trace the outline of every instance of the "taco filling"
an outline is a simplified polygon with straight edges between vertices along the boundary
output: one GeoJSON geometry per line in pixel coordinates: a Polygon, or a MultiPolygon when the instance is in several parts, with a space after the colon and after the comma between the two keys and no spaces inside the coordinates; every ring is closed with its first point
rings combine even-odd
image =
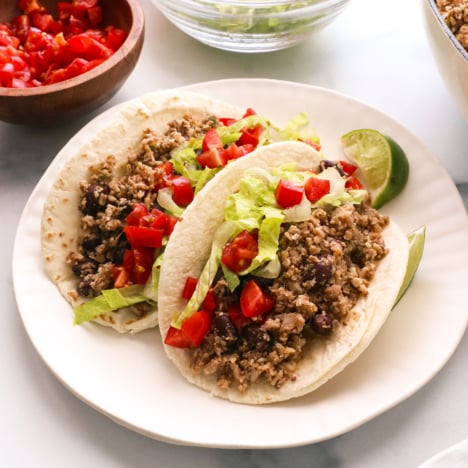
{"type": "MultiPolygon", "coordinates": [[[[242,117],[238,119],[210,115],[198,120],[188,114],[168,122],[164,132],[144,131],[137,151],[129,155],[124,165],[111,155],[89,168],[87,178],[79,183],[82,234],[79,240],[78,249],[69,253],[67,260],[77,281],[76,295],[83,300],[75,309],[75,323],[81,323],[121,308],[128,308],[137,320],[156,308],[159,271],[165,246],[177,221],[195,196],[216,173],[230,162],[251,152],[258,147],[283,138],[300,138],[299,130],[306,122],[301,115],[284,130],[276,127],[249,108],[242,117]]],[[[318,148],[318,139],[312,138],[308,142],[318,148]]]]}
{"type": "Polygon", "coordinates": [[[382,233],[389,224],[389,218],[371,207],[368,194],[353,174],[356,167],[346,162],[321,160],[315,172],[298,170],[295,166],[286,166],[269,171],[256,168],[246,171],[239,183],[239,190],[228,197],[224,207],[224,221],[215,232],[210,256],[198,278],[187,277],[182,294],[188,301],[186,307],[173,320],[165,337],[166,346],[188,349],[191,372],[205,376],[215,376],[218,388],[222,390],[233,388],[240,392],[247,392],[252,384],[263,380],[276,389],[296,380],[298,365],[314,343],[337,340],[336,331],[353,319],[353,311],[359,300],[367,296],[369,286],[381,261],[389,253],[382,233]]]}

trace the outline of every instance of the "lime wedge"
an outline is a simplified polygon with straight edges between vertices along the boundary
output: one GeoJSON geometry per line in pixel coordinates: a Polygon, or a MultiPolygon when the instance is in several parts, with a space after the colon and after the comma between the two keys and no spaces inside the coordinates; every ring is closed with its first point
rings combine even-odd
{"type": "Polygon", "coordinates": [[[420,263],[424,249],[426,226],[421,226],[421,227],[407,235],[410,249],[409,252],[407,268],[405,275],[394,305],[396,305],[409,287],[412,281],[420,263]]]}
{"type": "Polygon", "coordinates": [[[362,176],[363,182],[371,195],[372,206],[377,209],[396,197],[403,189],[407,182],[409,174],[409,165],[407,157],[401,147],[391,138],[382,134],[378,131],[373,129],[358,129],[345,134],[340,138],[344,152],[350,161],[357,165],[362,176]]]}

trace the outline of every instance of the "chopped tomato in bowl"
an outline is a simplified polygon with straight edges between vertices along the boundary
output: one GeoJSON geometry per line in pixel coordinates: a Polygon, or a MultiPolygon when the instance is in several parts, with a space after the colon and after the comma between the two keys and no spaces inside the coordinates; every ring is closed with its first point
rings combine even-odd
{"type": "Polygon", "coordinates": [[[68,79],[90,70],[112,55],[123,43],[128,35],[126,31],[112,25],[102,27],[103,9],[98,0],[74,0],[70,3],[66,2],[57,2],[56,6],[57,14],[54,16],[41,0],[18,0],[18,5],[22,12],[9,22],[1,24],[0,34],[0,87],[23,88],[55,83],[68,79]]]}
{"type": "Polygon", "coordinates": [[[144,37],[144,16],[139,0],[74,0],[64,1],[42,0],[11,0],[0,5],[0,120],[16,123],[41,124],[53,123],[58,119],[81,114],[106,102],[122,85],[135,66],[142,48],[144,37]]]}

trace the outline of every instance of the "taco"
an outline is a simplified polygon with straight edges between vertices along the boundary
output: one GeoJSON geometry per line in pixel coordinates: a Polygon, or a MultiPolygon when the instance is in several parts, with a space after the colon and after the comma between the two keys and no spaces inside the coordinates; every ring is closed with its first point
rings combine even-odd
{"type": "Polygon", "coordinates": [[[347,163],[327,160],[310,146],[297,142],[283,142],[261,148],[234,163],[210,182],[186,211],[182,221],[177,224],[166,248],[159,284],[159,326],[166,353],[187,380],[219,397],[240,403],[261,404],[285,400],[311,392],[341,371],[358,357],[370,344],[390,313],[406,271],[409,247],[407,239],[396,224],[370,206],[369,196],[352,174],[354,168],[347,163]]]}
{"type": "MultiPolygon", "coordinates": [[[[258,147],[277,140],[304,137],[305,116],[298,115],[284,128],[277,127],[251,109],[244,109],[194,93],[176,90],[153,93],[120,106],[111,122],[96,131],[89,127],[89,139],[63,167],[46,199],[42,219],[42,250],[46,270],[63,295],[74,307],[76,324],[93,321],[113,328],[119,332],[137,332],[157,325],[157,283],[165,245],[175,224],[193,198],[221,168],[258,147]]],[[[317,145],[317,139],[312,135],[308,141],[317,145]]]]}

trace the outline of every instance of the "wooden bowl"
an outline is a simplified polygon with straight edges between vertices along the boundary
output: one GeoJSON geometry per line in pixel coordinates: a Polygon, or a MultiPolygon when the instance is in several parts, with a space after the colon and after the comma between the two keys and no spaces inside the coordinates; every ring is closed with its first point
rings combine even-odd
{"type": "MultiPolygon", "coordinates": [[[[143,45],[144,37],[144,16],[139,0],[101,0],[100,4],[103,8],[103,26],[111,24],[124,30],[129,34],[121,47],[110,57],[97,67],[83,74],[68,80],[54,84],[28,88],[12,88],[0,87],[0,120],[12,123],[23,124],[46,125],[81,115],[94,109],[105,103],[119,90],[135,67],[143,45]]],[[[0,5],[0,22],[5,23],[10,21],[21,12],[17,7],[18,0],[1,0],[0,5]]],[[[42,0],[43,4],[55,15],[57,0],[42,0]]]]}

